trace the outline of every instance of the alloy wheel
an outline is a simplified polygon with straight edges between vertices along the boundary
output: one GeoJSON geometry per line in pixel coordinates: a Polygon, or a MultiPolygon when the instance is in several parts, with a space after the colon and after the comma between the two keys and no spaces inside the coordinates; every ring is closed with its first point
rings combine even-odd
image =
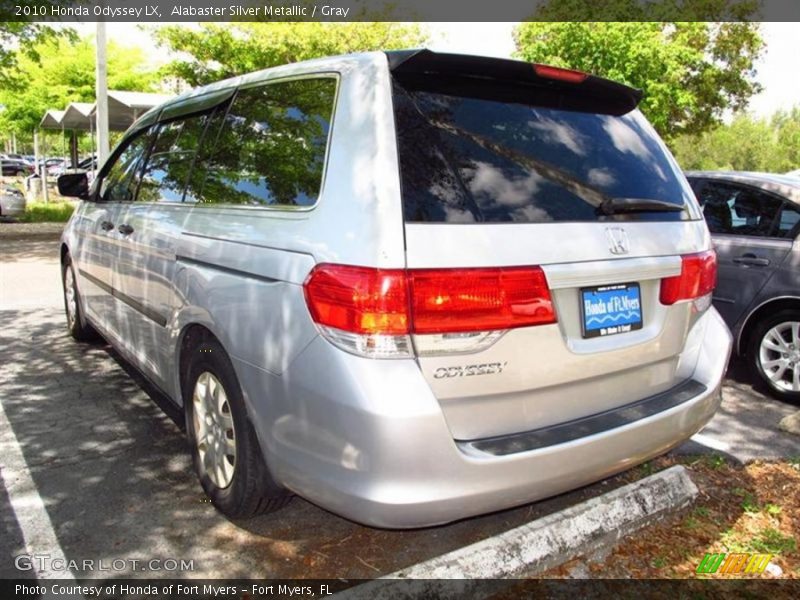
{"type": "Polygon", "coordinates": [[[761,368],[771,384],[778,390],[790,392],[800,392],[800,322],[794,321],[788,321],[779,324],[767,331],[764,335],[760,343],[758,360],[761,368]]]}

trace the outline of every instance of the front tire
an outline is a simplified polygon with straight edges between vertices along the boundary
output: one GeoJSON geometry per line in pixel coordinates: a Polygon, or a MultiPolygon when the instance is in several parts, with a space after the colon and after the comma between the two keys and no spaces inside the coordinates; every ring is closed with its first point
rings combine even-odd
{"type": "Polygon", "coordinates": [[[277,484],[270,475],[254,430],[248,417],[241,390],[231,362],[221,345],[213,340],[204,340],[192,348],[184,388],[184,402],[187,434],[192,454],[194,467],[204,490],[216,508],[231,519],[248,518],[279,509],[291,499],[291,495],[277,484]]]}
{"type": "Polygon", "coordinates": [[[765,318],[756,325],[749,343],[748,356],[754,374],[767,388],[772,395],[779,399],[795,403],[800,402],[800,310],[784,310],[765,318]]]}
{"type": "Polygon", "coordinates": [[[82,312],[79,293],[77,287],[75,273],[70,256],[66,255],[62,265],[62,282],[64,294],[64,304],[68,330],[70,334],[76,341],[84,342],[95,341],[100,337],[92,326],[85,322],[82,312]]]}

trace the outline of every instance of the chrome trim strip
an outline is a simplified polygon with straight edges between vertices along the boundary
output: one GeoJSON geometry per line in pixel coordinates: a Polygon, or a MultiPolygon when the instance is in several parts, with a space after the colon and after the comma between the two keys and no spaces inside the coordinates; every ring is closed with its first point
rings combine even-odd
{"type": "Polygon", "coordinates": [[[608,260],[549,265],[542,266],[546,276],[550,289],[559,289],[603,285],[631,281],[638,281],[656,279],[678,275],[681,271],[681,256],[666,256],[664,257],[652,257],[608,260]]]}

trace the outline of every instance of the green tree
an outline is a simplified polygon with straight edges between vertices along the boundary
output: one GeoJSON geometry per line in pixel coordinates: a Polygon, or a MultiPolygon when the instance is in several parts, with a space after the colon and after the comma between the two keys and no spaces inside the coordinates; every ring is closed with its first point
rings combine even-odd
{"type": "MultiPolygon", "coordinates": [[[[5,88],[0,85],[0,103],[6,107],[0,114],[0,135],[7,135],[14,131],[21,140],[28,140],[47,110],[52,108],[61,109],[71,102],[93,102],[95,98],[95,44],[92,38],[73,40],[59,38],[38,42],[28,51],[19,51],[15,57],[20,78],[24,76],[25,85],[18,88],[5,88]],[[38,59],[31,58],[30,52],[34,52],[38,59]]],[[[108,45],[108,81],[109,89],[137,91],[153,91],[157,78],[156,72],[147,69],[143,52],[137,48],[123,47],[110,41],[108,45]]]]}
{"type": "Polygon", "coordinates": [[[739,170],[783,173],[800,167],[800,105],[789,111],[779,111],[769,119],[757,118],[747,114],[739,114],[730,123],[699,135],[681,135],[670,144],[680,165],[687,170],[739,170]]]}
{"type": "MultiPolygon", "coordinates": [[[[754,64],[764,47],[758,25],[745,22],[527,22],[519,25],[514,32],[516,55],[521,59],[582,70],[642,89],[644,94],[640,107],[662,136],[668,139],[685,132],[698,133],[708,130],[719,124],[725,111],[745,108],[750,97],[761,89],[756,81],[754,64]]],[[[564,3],[546,5],[536,16],[540,18],[570,18],[580,12],[576,7],[586,7],[583,19],[602,18],[625,14],[630,18],[641,8],[637,0],[616,0],[610,3],[592,3],[587,0],[572,0],[564,3]],[[597,5],[604,9],[601,17],[597,5]]]]}
{"type": "MultiPolygon", "coordinates": [[[[23,83],[18,67],[18,59],[21,54],[37,62],[39,58],[37,50],[42,42],[60,37],[74,39],[74,30],[67,28],[55,29],[45,23],[37,22],[12,21],[14,8],[11,3],[0,5],[0,52],[0,89],[19,88],[23,83]]],[[[42,7],[53,3],[52,0],[45,0],[39,3],[42,7]]]]}
{"type": "Polygon", "coordinates": [[[192,86],[202,85],[237,75],[283,64],[319,57],[361,51],[418,47],[427,42],[427,36],[419,25],[388,22],[325,23],[317,22],[288,22],[274,23],[250,22],[223,24],[204,23],[198,28],[171,26],[155,30],[153,34],[158,44],[184,56],[173,61],[165,68],[166,74],[174,76],[192,86]]]}

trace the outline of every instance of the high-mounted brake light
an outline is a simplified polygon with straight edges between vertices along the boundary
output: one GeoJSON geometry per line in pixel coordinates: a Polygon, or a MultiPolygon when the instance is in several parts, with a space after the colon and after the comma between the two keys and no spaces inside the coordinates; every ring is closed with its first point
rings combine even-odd
{"type": "Polygon", "coordinates": [[[314,268],[304,284],[306,300],[312,317],[329,340],[349,351],[368,356],[392,357],[410,355],[410,335],[437,334],[450,340],[463,334],[466,339],[497,339],[468,334],[552,323],[556,321],[551,298],[544,273],[540,267],[486,268],[403,270],[385,270],[341,265],[321,264],[314,268]]]}
{"type": "Polygon", "coordinates": [[[569,69],[534,63],[533,67],[537,76],[544,78],[561,81],[574,84],[581,83],[587,79],[588,74],[580,71],[569,69]]]}
{"type": "Polygon", "coordinates": [[[682,256],[681,275],[665,278],[661,280],[660,298],[661,304],[670,305],[683,300],[694,300],[706,296],[712,292],[716,285],[717,273],[717,260],[716,253],[713,250],[682,256]]]}

